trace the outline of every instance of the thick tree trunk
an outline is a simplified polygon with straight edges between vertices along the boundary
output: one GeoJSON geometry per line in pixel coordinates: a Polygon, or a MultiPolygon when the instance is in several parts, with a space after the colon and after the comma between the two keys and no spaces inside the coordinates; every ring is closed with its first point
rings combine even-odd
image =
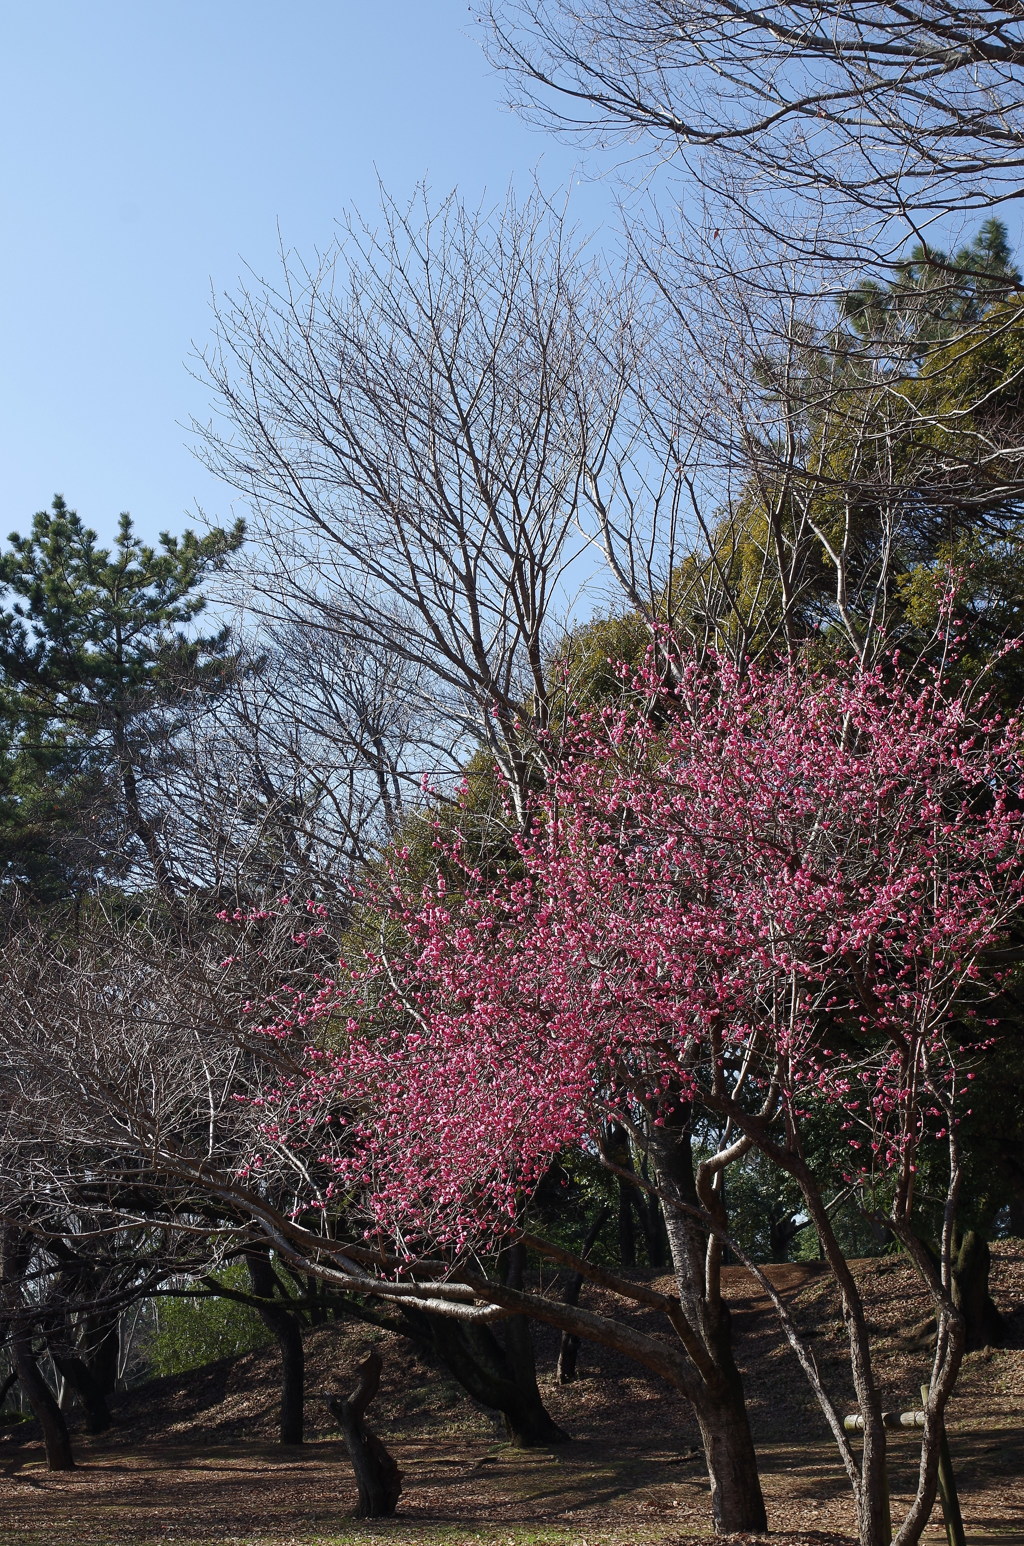
{"type": "Polygon", "coordinates": [[[767,1529],[766,1512],[758,1474],[757,1461],[741,1390],[724,1387],[720,1394],[709,1392],[696,1411],[711,1487],[712,1517],[716,1533],[762,1532],[767,1529]]]}
{"type": "Polygon", "coordinates": [[[0,1237],[3,1300],[9,1316],[8,1345],[11,1361],[21,1389],[41,1429],[48,1466],[52,1472],[74,1469],[74,1460],[67,1426],[55,1396],[44,1379],[32,1351],[32,1328],[24,1313],[22,1279],[30,1263],[32,1247],[28,1237],[20,1231],[7,1228],[0,1237]]]}
{"type": "Polygon", "coordinates": [[[70,1353],[51,1349],[55,1367],[80,1402],[84,1416],[86,1431],[91,1434],[101,1433],[112,1425],[113,1420],[104,1391],[82,1358],[70,1353]]]}
{"type": "MultiPolygon", "coordinates": [[[[502,1324],[502,1341],[488,1324],[455,1320],[442,1314],[428,1314],[407,1305],[402,1313],[416,1336],[428,1341],[451,1375],[477,1403],[501,1414],[510,1443],[517,1448],[540,1448],[567,1442],[570,1436],[551,1418],[542,1400],[537,1382],[531,1321],[523,1314],[510,1315],[502,1324]]],[[[523,1287],[523,1247],[516,1245],[504,1253],[506,1285],[519,1290],[523,1287]]]]}
{"type": "Polygon", "coordinates": [[[301,1329],[293,1317],[282,1319],[275,1328],[281,1360],[282,1380],[279,1420],[279,1443],[286,1445],[301,1445],[304,1440],[304,1411],[305,1359],[301,1329]]]}
{"type": "Polygon", "coordinates": [[[987,1241],[977,1231],[969,1230],[961,1239],[953,1271],[953,1301],[964,1317],[966,1341],[965,1352],[1002,1346],[1006,1335],[1006,1326],[990,1294],[989,1283],[991,1257],[987,1241]]]}
{"type": "Polygon", "coordinates": [[[684,1106],[673,1123],[662,1118],[663,1126],[651,1128],[654,1165],[663,1196],[666,1228],[683,1314],[700,1341],[701,1382],[693,1401],[702,1440],[711,1489],[712,1515],[716,1533],[763,1532],[767,1527],[767,1518],[742,1386],[734,1358],[729,1310],[720,1294],[719,1255],[701,1218],[687,1210],[699,1208],[693,1164],[689,1115],[684,1106]],[[681,1206],[671,1206],[675,1197],[681,1206]]]}
{"type": "Polygon", "coordinates": [[[395,1514],[402,1487],[402,1474],[390,1453],[366,1425],[365,1412],[379,1390],[382,1361],[379,1354],[371,1352],[357,1369],[357,1384],[348,1398],[338,1395],[327,1399],[327,1406],[339,1424],[354,1468],[358,1492],[358,1504],[352,1515],[358,1519],[390,1517],[395,1514]]]}
{"type": "MultiPolygon", "coordinates": [[[[990,1347],[1001,1347],[1005,1343],[1007,1327],[991,1296],[989,1285],[991,1258],[988,1243],[978,1231],[970,1230],[960,1237],[953,1260],[952,1289],[953,1303],[963,1316],[965,1336],[964,1351],[975,1351],[990,1347]]],[[[931,1314],[914,1329],[913,1338],[920,1347],[933,1347],[936,1339],[936,1318],[931,1314]]],[[[928,1248],[933,1260],[937,1260],[934,1248],[928,1248]]]]}
{"type": "Polygon", "coordinates": [[[31,1333],[27,1327],[15,1324],[10,1331],[9,1348],[21,1389],[41,1429],[48,1468],[52,1471],[64,1471],[75,1468],[69,1433],[64,1416],[53,1393],[43,1377],[31,1349],[31,1333]]]}
{"type": "MultiPolygon", "coordinates": [[[[281,1361],[281,1391],[279,1411],[279,1443],[287,1445],[300,1445],[304,1440],[305,1361],[301,1326],[295,1313],[283,1305],[259,1308],[260,1318],[277,1340],[281,1361]]],[[[246,1260],[253,1292],[263,1299],[274,1299],[280,1286],[266,1252],[254,1249],[246,1252],[246,1260]]]]}
{"type": "Polygon", "coordinates": [[[87,1318],[80,1340],[83,1357],[90,1373],[105,1397],[110,1397],[116,1389],[120,1351],[120,1333],[119,1316],[87,1318]]]}
{"type": "Polygon", "coordinates": [[[508,1438],[515,1448],[538,1448],[566,1442],[569,1436],[554,1422],[544,1405],[537,1384],[531,1346],[523,1347],[530,1335],[529,1322],[522,1316],[511,1317],[505,1327],[505,1346],[500,1343],[491,1328],[483,1324],[459,1322],[443,1316],[428,1316],[434,1347],[453,1376],[475,1401],[502,1414],[508,1438]]]}

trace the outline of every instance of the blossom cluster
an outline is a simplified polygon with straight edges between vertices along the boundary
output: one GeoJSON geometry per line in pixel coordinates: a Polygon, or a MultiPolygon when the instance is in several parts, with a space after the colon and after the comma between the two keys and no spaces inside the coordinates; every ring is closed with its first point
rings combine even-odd
{"type": "Polygon", "coordinates": [[[341,994],[322,988],[301,1014],[332,1023],[298,1082],[279,1095],[274,1129],[312,1146],[378,1228],[410,1249],[437,1242],[462,1246],[508,1228],[543,1170],[566,1145],[589,1144],[608,1117],[656,1123],[673,1102],[773,1091],[790,1125],[825,1101],[843,1114],[853,1177],[881,1167],[910,1170],[923,1135],[955,1123],[973,1050],[984,1036],[983,1006],[999,984],[991,956],[1022,902],[1021,725],[972,710],[967,689],[948,695],[940,679],[912,682],[890,661],[884,669],[817,675],[792,669],[741,674],[725,662],[688,665],[672,688],[641,672],[634,699],[566,726],[508,864],[475,863],[462,842],[439,836],[444,862],[426,887],[397,868],[376,904],[386,919],[387,948],[344,971],[345,1026],[337,1024],[341,994]]]}

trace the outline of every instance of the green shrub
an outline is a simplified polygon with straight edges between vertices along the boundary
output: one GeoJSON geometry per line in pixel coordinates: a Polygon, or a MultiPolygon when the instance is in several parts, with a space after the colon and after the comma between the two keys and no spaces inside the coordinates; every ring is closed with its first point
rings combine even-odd
{"type": "MultiPolygon", "coordinates": [[[[254,1309],[231,1299],[218,1297],[190,1298],[162,1297],[156,1300],[153,1328],[147,1341],[147,1356],[154,1374],[162,1376],[182,1373],[222,1358],[237,1356],[267,1344],[272,1337],[254,1309]]],[[[218,1278],[225,1286],[244,1291],[249,1287],[244,1267],[235,1266],[224,1270],[218,1278]]],[[[181,1283],[182,1287],[202,1288],[199,1283],[181,1283]]]]}

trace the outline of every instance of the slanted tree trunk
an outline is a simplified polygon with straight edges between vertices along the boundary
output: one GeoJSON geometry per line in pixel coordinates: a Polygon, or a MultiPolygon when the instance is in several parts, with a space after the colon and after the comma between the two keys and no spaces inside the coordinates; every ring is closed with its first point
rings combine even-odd
{"type": "Polygon", "coordinates": [[[41,1429],[48,1468],[52,1471],[66,1471],[74,1468],[74,1459],[67,1425],[56,1398],[43,1376],[31,1349],[31,1333],[27,1327],[15,1325],[11,1330],[9,1344],[11,1355],[22,1391],[41,1429]]]}
{"type": "Polygon", "coordinates": [[[430,1323],[431,1342],[451,1374],[475,1401],[501,1413],[510,1443],[517,1448],[538,1448],[566,1442],[569,1436],[549,1415],[538,1390],[531,1348],[522,1346],[530,1331],[529,1322],[522,1316],[511,1317],[505,1328],[504,1347],[489,1325],[468,1323],[434,1315],[422,1317],[430,1323]]]}
{"type": "Polygon", "coordinates": [[[2,1235],[2,1283],[5,1306],[10,1316],[8,1346],[12,1364],[22,1391],[41,1429],[48,1467],[52,1472],[74,1469],[74,1460],[67,1425],[55,1396],[41,1373],[32,1350],[32,1325],[24,1314],[22,1279],[31,1259],[31,1244],[22,1232],[8,1228],[2,1235]]]}
{"type": "Polygon", "coordinates": [[[347,1398],[338,1395],[327,1398],[328,1408],[337,1421],[354,1468],[359,1500],[352,1516],[360,1519],[389,1517],[395,1514],[402,1487],[402,1474],[388,1450],[366,1425],[365,1414],[379,1389],[383,1361],[378,1353],[372,1351],[357,1368],[357,1384],[347,1398]]]}
{"type": "MultiPolygon", "coordinates": [[[[262,1306],[257,1310],[261,1319],[277,1340],[281,1361],[281,1391],[279,1413],[279,1443],[287,1445],[303,1444],[304,1438],[304,1407],[305,1363],[301,1326],[296,1313],[282,1305],[262,1306]]],[[[262,1299],[273,1300],[279,1292],[279,1283],[266,1251],[255,1248],[246,1251],[246,1261],[253,1292],[262,1299]]]]}
{"type": "MultiPolygon", "coordinates": [[[[405,1306],[401,1313],[415,1336],[429,1344],[450,1373],[474,1401],[501,1414],[510,1443],[517,1448],[539,1448],[567,1442],[570,1436],[549,1416],[537,1384],[531,1323],[523,1314],[510,1315],[502,1324],[503,1340],[485,1323],[463,1321],[405,1306]]],[[[505,1252],[506,1281],[510,1287],[522,1287],[524,1251],[520,1245],[505,1252]]]]}

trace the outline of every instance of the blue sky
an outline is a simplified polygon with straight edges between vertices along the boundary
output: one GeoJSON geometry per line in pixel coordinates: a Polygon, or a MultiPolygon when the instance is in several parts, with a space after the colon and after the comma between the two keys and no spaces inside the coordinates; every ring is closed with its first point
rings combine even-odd
{"type": "MultiPolygon", "coordinates": [[[[538,168],[546,187],[573,182],[578,153],[527,128],[501,106],[501,86],[484,60],[465,0],[395,0],[379,8],[360,0],[195,0],[34,0],[6,7],[0,29],[0,112],[3,118],[3,239],[0,249],[3,355],[0,447],[5,495],[0,536],[20,528],[59,491],[105,537],[122,509],[130,509],[146,534],[186,526],[199,506],[219,520],[232,515],[232,493],[207,475],[188,449],[187,420],[207,413],[209,392],[189,377],[187,356],[210,337],[210,290],[230,290],[245,267],[272,274],[278,239],[306,254],[330,242],[336,219],[351,204],[372,216],[378,176],[399,197],[425,176],[438,194],[457,184],[470,201],[538,168]]],[[[579,219],[591,227],[611,211],[611,189],[584,182],[573,195],[579,219]]]]}

